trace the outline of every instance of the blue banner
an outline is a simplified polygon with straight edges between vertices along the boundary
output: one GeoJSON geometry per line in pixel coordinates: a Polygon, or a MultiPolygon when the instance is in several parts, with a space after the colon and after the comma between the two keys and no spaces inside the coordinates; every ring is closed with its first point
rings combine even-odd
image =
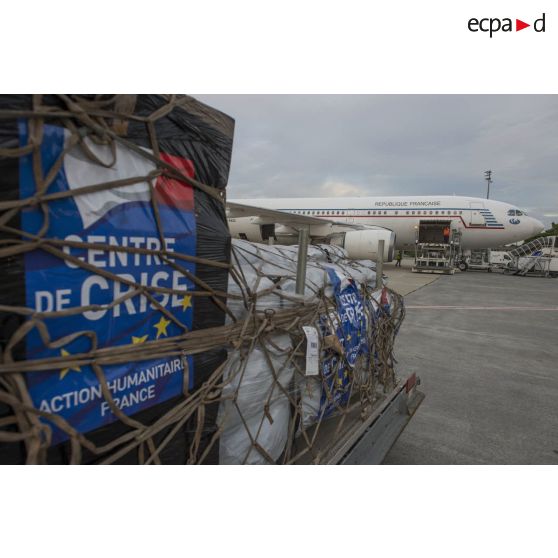
{"type": "Polygon", "coordinates": [[[347,404],[350,397],[350,369],[354,368],[358,357],[362,355],[368,356],[369,350],[366,332],[367,328],[367,321],[363,303],[363,299],[355,283],[352,279],[341,280],[333,268],[327,268],[328,276],[333,287],[337,310],[336,323],[334,323],[335,332],[344,350],[345,359],[341,359],[333,350],[324,356],[322,372],[325,384],[322,394],[318,416],[326,417],[332,414],[338,406],[343,406],[347,404]]]}
{"type": "MultiPolygon", "coordinates": [[[[36,359],[88,352],[95,344],[98,348],[135,345],[184,333],[192,327],[193,299],[187,292],[195,287],[183,274],[154,255],[89,248],[74,248],[65,246],[64,251],[76,260],[68,262],[40,248],[25,254],[26,306],[40,312],[62,311],[78,307],[89,307],[71,316],[44,318],[52,343],[70,334],[79,334],[76,339],[56,349],[49,348],[35,328],[26,336],[26,358],[36,359]],[[156,293],[154,297],[179,323],[174,322],[144,296],[136,295],[118,303],[113,303],[132,289],[131,283],[180,290],[185,294],[156,293]],[[98,273],[80,267],[79,261],[94,266],[98,273]],[[117,275],[122,281],[103,276],[102,271],[117,275]]],[[[86,186],[148,174],[156,168],[153,162],[125,148],[96,144],[87,138],[85,147],[105,165],[93,162],[80,147],[70,148],[47,193],[74,191],[74,195],[39,206],[26,207],[22,213],[22,229],[34,235],[47,225],[46,238],[113,246],[156,250],[162,247],[152,207],[150,184],[146,181],[80,196],[77,190],[86,186]]],[[[101,392],[99,382],[90,366],[70,366],[62,369],[27,374],[29,391],[37,408],[60,415],[80,432],[87,432],[116,420],[101,392]]],[[[170,357],[103,367],[115,404],[129,416],[182,393],[185,367],[189,368],[190,388],[194,382],[191,358],[170,357]]],[[[169,252],[196,255],[196,226],[192,187],[173,179],[159,177],[154,185],[166,247],[169,252]]],[[[68,145],[69,135],[62,127],[45,126],[41,149],[42,175],[46,175],[68,145]]],[[[20,159],[20,198],[33,197],[38,190],[33,171],[33,158],[31,154],[20,159]]],[[[161,158],[193,177],[192,161],[161,153],[161,158]]],[[[26,121],[20,121],[20,144],[26,146],[29,133],[26,121]]],[[[65,434],[53,425],[53,444],[67,439],[65,434]]],[[[176,263],[195,274],[194,264],[177,259],[176,263]]]]}

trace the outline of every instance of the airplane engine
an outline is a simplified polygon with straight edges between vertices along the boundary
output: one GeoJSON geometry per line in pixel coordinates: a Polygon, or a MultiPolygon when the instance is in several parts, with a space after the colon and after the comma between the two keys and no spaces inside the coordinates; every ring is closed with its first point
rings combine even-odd
{"type": "Polygon", "coordinates": [[[392,261],[394,256],[395,248],[395,233],[388,230],[356,230],[343,233],[333,242],[341,246],[346,249],[350,258],[355,259],[369,259],[376,260],[378,252],[378,244],[379,240],[384,240],[384,261],[392,261]]]}

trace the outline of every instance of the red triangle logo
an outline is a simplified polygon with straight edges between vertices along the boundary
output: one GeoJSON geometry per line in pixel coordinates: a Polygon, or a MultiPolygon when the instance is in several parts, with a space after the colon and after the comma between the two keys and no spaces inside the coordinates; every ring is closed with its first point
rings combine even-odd
{"type": "Polygon", "coordinates": [[[530,24],[528,24],[518,19],[516,19],[516,31],[519,31],[528,27],[530,27],[530,24]]]}

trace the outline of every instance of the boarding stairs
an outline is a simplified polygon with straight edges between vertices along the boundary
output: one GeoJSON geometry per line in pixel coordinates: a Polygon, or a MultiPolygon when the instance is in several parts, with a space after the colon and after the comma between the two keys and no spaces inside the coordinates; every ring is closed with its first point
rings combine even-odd
{"type": "Polygon", "coordinates": [[[509,254],[513,259],[509,271],[515,275],[524,276],[528,274],[543,276],[548,276],[550,272],[551,252],[555,242],[555,236],[549,236],[545,237],[540,237],[515,249],[510,251],[509,254]]]}

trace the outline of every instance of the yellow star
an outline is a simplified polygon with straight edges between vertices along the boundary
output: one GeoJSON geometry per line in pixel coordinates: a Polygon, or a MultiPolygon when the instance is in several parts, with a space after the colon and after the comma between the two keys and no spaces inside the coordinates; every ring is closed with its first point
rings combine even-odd
{"type": "Polygon", "coordinates": [[[192,298],[191,295],[185,295],[182,300],[182,305],[183,311],[186,311],[187,308],[192,307],[191,298],[192,298]]]}
{"type": "Polygon", "coordinates": [[[153,326],[157,329],[157,334],[156,339],[157,339],[162,335],[168,335],[167,332],[167,328],[170,323],[170,320],[166,320],[163,315],[161,318],[158,323],[153,326]]]}
{"type": "MultiPolygon", "coordinates": [[[[81,369],[78,365],[77,367],[73,367],[65,368],[60,371],[59,379],[63,379],[67,374],[70,371],[81,372],[81,369]]],[[[70,353],[64,349],[61,349],[60,353],[62,354],[60,355],[65,357],[70,355],[70,353]]]]}
{"type": "Polygon", "coordinates": [[[132,336],[132,343],[133,345],[140,344],[144,343],[148,338],[148,337],[147,333],[145,336],[139,337],[132,336]]]}

